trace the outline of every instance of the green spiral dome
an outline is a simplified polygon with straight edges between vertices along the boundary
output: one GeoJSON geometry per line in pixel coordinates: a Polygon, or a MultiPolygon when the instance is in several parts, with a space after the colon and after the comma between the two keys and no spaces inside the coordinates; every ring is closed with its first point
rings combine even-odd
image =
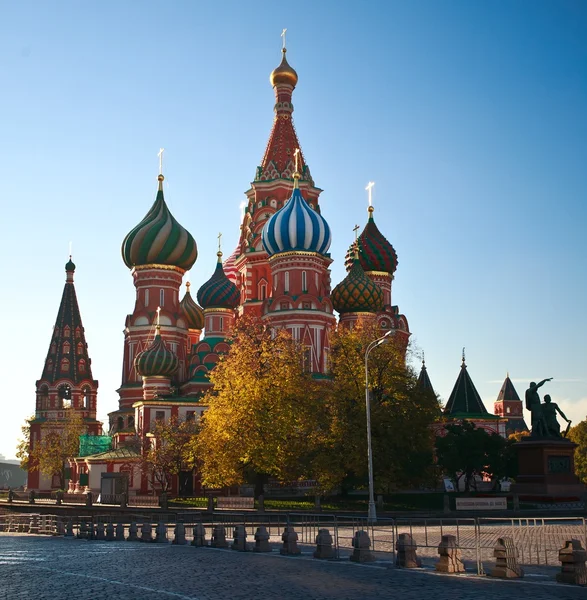
{"type": "Polygon", "coordinates": [[[154,264],[174,266],[188,271],[197,260],[197,245],[191,234],[176,221],[165,203],[162,186],[163,176],[159,175],[159,187],[155,202],[143,220],[127,234],[122,244],[122,257],[128,268],[139,266],[154,264]]]}
{"type": "Polygon", "coordinates": [[[331,294],[331,299],[334,307],[339,313],[360,312],[369,312],[374,313],[383,309],[383,293],[379,286],[372,281],[365,273],[360,263],[359,259],[355,258],[348,274],[333,290],[331,294]]]}
{"type": "Polygon", "coordinates": [[[238,289],[234,283],[230,281],[224,272],[221,259],[222,253],[218,252],[218,261],[214,273],[210,279],[200,287],[197,293],[197,298],[200,305],[203,309],[212,308],[221,308],[234,309],[239,305],[240,299],[240,294],[238,289]]]}
{"type": "Polygon", "coordinates": [[[150,347],[136,356],[134,363],[137,373],[142,376],[151,377],[156,376],[169,377],[179,368],[179,360],[175,353],[168,349],[158,330],[154,340],[150,347]]]}
{"type": "Polygon", "coordinates": [[[184,297],[180,303],[180,308],[183,315],[186,320],[189,329],[193,329],[202,330],[204,327],[204,315],[203,311],[192,298],[190,291],[190,284],[188,281],[186,284],[187,289],[184,297]]]}

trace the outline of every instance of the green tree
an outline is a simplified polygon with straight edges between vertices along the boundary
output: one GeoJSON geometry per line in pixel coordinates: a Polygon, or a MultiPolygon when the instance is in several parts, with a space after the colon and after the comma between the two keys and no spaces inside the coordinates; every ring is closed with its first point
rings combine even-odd
{"type": "Polygon", "coordinates": [[[257,484],[256,492],[261,493],[263,483],[269,475],[283,482],[310,477],[324,417],[320,410],[320,384],[304,371],[302,350],[285,330],[270,331],[260,320],[252,318],[240,318],[232,332],[230,353],[222,357],[209,376],[213,386],[202,401],[209,406],[202,421],[202,427],[197,444],[197,450],[202,459],[201,472],[204,485],[215,487],[239,484],[254,478],[257,484]]]}
{"type": "MultiPolygon", "coordinates": [[[[416,375],[406,364],[404,350],[391,335],[384,343],[372,350],[368,358],[374,476],[375,489],[386,492],[399,488],[414,487],[427,482],[433,477],[433,437],[430,426],[440,414],[438,399],[433,392],[419,388],[416,375]]],[[[330,421],[330,444],[334,451],[330,459],[330,468],[333,473],[342,473],[343,487],[366,486],[368,479],[365,382],[365,354],[368,344],[382,336],[378,325],[359,321],[352,329],[339,327],[331,339],[331,384],[327,404],[330,421]]]]}
{"type": "Polygon", "coordinates": [[[79,455],[79,438],[85,431],[83,420],[80,414],[71,410],[66,410],[66,419],[58,421],[47,421],[41,425],[41,439],[35,443],[29,456],[28,467],[31,471],[38,470],[43,474],[49,476],[57,476],[59,480],[59,489],[65,489],[65,470],[69,460],[79,455]]]}
{"type": "Polygon", "coordinates": [[[575,426],[570,429],[567,437],[572,441],[579,446],[575,449],[575,470],[576,474],[583,483],[587,484],[587,419],[580,422],[575,426]]]}
{"type": "Polygon", "coordinates": [[[143,437],[144,443],[142,455],[142,472],[146,474],[152,487],[161,489],[165,494],[171,488],[174,476],[178,476],[181,471],[192,470],[196,464],[197,458],[195,440],[199,430],[199,424],[192,420],[181,420],[173,416],[169,419],[155,421],[148,434],[143,437]]]}
{"type": "Polygon", "coordinates": [[[488,476],[497,482],[504,477],[515,476],[516,472],[516,456],[512,447],[516,439],[507,441],[497,433],[488,433],[485,429],[476,427],[474,423],[468,421],[445,425],[446,434],[442,436],[437,436],[435,446],[438,466],[447,474],[453,477],[458,486],[459,480],[464,477],[466,491],[470,490],[476,476],[488,476]]]}

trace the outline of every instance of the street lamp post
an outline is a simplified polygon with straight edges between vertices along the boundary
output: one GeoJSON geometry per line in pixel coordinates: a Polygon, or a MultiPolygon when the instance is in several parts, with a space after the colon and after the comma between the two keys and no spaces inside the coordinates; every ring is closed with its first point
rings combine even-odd
{"type": "Polygon", "coordinates": [[[368,460],[369,490],[368,521],[372,523],[376,522],[376,508],[374,498],[373,467],[371,431],[371,420],[370,399],[369,386],[368,363],[369,352],[386,341],[387,336],[393,331],[389,330],[382,337],[375,340],[368,345],[365,354],[365,394],[366,406],[367,428],[368,460]]]}

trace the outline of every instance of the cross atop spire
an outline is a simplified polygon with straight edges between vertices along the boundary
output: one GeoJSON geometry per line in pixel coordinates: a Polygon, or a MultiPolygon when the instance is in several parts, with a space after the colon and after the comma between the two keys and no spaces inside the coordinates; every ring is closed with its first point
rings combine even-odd
{"type": "Polygon", "coordinates": [[[282,31],[281,35],[282,39],[282,51],[285,52],[286,52],[286,34],[287,30],[285,27],[282,31]]]}
{"type": "Polygon", "coordinates": [[[159,153],[158,151],[159,165],[159,174],[162,175],[162,166],[163,158],[164,148],[160,148],[159,153]]]}
{"type": "Polygon", "coordinates": [[[366,190],[368,191],[368,201],[369,207],[372,207],[372,189],[375,184],[375,182],[370,181],[367,185],[365,189],[366,190]]]}
{"type": "Polygon", "coordinates": [[[222,234],[220,231],[217,237],[218,239],[218,252],[221,253],[221,242],[222,234]]]}

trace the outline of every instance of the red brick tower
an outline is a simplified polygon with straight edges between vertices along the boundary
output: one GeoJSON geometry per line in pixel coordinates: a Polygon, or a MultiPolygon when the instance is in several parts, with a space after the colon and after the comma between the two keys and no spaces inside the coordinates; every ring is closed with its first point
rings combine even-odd
{"type": "Polygon", "coordinates": [[[529,431],[524,419],[523,412],[523,404],[518,395],[508,373],[501,388],[497,399],[494,404],[494,413],[502,418],[507,419],[506,426],[506,433],[509,434],[517,432],[527,432],[529,431]]]}
{"type": "MultiPolygon", "coordinates": [[[[87,433],[97,435],[101,434],[101,424],[96,418],[96,410],[98,381],[93,379],[87,345],[74,285],[75,265],[70,259],[65,267],[66,273],[66,281],[48,352],[41,377],[36,383],[36,400],[35,417],[30,423],[30,448],[43,437],[45,423],[65,422],[72,413],[76,413],[83,418],[87,433]]],[[[58,483],[36,470],[29,469],[28,480],[28,489],[47,490],[58,487],[58,483]]]]}

